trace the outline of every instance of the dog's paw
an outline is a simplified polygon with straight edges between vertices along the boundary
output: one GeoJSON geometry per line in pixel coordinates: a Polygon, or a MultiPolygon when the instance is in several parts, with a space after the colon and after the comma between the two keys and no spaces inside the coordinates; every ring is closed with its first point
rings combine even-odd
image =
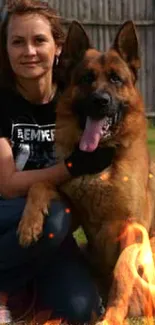
{"type": "Polygon", "coordinates": [[[19,236],[19,242],[21,246],[26,247],[30,246],[33,242],[37,242],[40,237],[42,233],[43,226],[44,220],[44,214],[40,211],[38,212],[36,212],[36,214],[32,216],[24,214],[18,226],[18,228],[17,232],[19,236]]]}

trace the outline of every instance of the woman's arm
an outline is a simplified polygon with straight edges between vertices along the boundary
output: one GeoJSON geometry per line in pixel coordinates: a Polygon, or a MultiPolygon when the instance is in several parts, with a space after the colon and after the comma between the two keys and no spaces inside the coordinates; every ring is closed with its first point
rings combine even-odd
{"type": "Polygon", "coordinates": [[[12,150],[8,141],[6,138],[0,138],[0,194],[5,198],[12,198],[26,195],[30,187],[35,183],[43,181],[50,181],[54,185],[58,185],[66,181],[71,178],[71,177],[64,163],[60,163],[52,167],[37,170],[21,171],[17,171],[13,157],[12,150]]]}

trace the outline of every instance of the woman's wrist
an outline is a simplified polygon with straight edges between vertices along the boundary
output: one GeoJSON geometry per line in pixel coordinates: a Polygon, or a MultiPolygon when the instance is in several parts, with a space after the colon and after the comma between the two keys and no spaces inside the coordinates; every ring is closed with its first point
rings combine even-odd
{"type": "Polygon", "coordinates": [[[57,186],[61,185],[61,184],[70,179],[71,179],[71,175],[68,170],[63,160],[62,162],[61,162],[54,166],[52,168],[51,180],[52,184],[56,185],[57,186]]]}

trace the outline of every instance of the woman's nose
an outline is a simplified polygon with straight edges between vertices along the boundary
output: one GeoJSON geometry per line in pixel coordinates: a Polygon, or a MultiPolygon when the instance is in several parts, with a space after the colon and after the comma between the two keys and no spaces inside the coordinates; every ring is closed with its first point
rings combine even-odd
{"type": "Polygon", "coordinates": [[[26,44],[25,49],[25,54],[28,55],[35,55],[36,53],[36,49],[34,45],[32,44],[26,44]]]}

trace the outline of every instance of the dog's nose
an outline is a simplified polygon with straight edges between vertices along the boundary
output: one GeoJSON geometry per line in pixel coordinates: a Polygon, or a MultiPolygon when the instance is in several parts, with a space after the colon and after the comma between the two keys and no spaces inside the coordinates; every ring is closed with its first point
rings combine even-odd
{"type": "Polygon", "coordinates": [[[93,95],[94,99],[94,102],[95,100],[97,104],[97,102],[100,103],[100,105],[105,106],[109,106],[111,103],[111,97],[109,93],[107,92],[97,91],[93,93],[94,97],[93,95]]]}
{"type": "Polygon", "coordinates": [[[103,95],[102,93],[102,97],[103,105],[109,105],[111,102],[111,98],[109,94],[108,93],[104,93],[103,95]]]}

